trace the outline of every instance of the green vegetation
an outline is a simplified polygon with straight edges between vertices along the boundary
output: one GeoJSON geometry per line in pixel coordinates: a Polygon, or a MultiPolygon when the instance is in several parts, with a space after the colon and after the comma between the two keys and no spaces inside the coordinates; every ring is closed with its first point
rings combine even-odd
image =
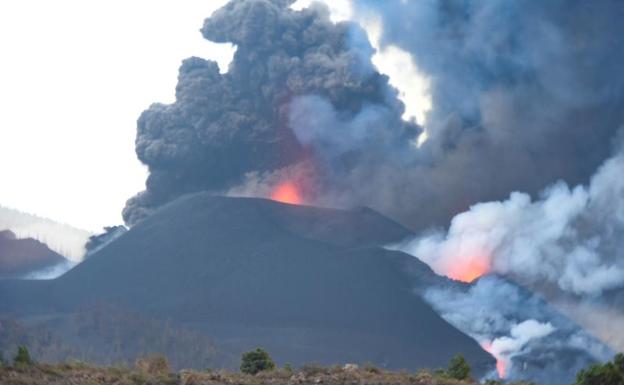
{"type": "Polygon", "coordinates": [[[597,364],[593,365],[587,369],[583,370],[578,373],[575,385],[624,385],[624,354],[621,353],[616,355],[613,361],[602,364],[597,364]]]}
{"type": "Polygon", "coordinates": [[[14,365],[19,366],[28,366],[33,364],[30,354],[28,350],[25,346],[18,346],[18,351],[14,358],[14,365]]]}
{"type": "Polygon", "coordinates": [[[466,380],[470,378],[471,369],[469,365],[465,359],[462,355],[458,354],[459,355],[454,356],[449,363],[446,373],[451,378],[459,380],[466,380]]]}
{"type": "Polygon", "coordinates": [[[267,352],[260,348],[256,349],[243,354],[241,362],[240,369],[242,373],[254,375],[260,372],[265,371],[271,370],[275,369],[275,364],[267,352]]]}

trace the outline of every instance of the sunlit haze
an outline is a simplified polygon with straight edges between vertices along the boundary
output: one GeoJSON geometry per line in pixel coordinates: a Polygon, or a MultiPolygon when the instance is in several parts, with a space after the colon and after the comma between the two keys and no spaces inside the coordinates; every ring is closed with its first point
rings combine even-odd
{"type": "Polygon", "coordinates": [[[0,65],[0,102],[2,106],[0,117],[0,204],[95,231],[103,226],[121,223],[121,210],[128,198],[143,189],[147,172],[135,157],[134,146],[136,120],[141,112],[153,102],[173,102],[177,71],[182,59],[193,55],[220,60],[222,67],[232,56],[232,47],[215,45],[203,39],[199,31],[205,18],[227,1],[221,0],[146,1],[109,1],[103,2],[26,0],[0,3],[0,47],[2,58],[0,65]]]}

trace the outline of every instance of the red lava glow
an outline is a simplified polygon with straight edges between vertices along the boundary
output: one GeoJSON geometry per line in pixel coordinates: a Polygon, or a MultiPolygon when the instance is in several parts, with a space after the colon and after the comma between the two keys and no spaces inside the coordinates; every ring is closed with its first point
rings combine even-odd
{"type": "Polygon", "coordinates": [[[280,184],[275,188],[271,194],[270,199],[284,203],[291,204],[302,204],[303,202],[300,192],[296,184],[290,181],[287,181],[280,184]]]}
{"type": "Polygon", "coordinates": [[[463,260],[456,262],[449,270],[447,276],[453,279],[469,283],[488,273],[490,270],[490,266],[487,257],[477,257],[463,260]]]}
{"type": "Polygon", "coordinates": [[[492,344],[487,342],[483,342],[485,343],[481,343],[482,348],[493,356],[496,360],[496,368],[498,375],[500,379],[505,379],[506,377],[506,364],[504,359],[496,355],[492,350],[492,344]]]}

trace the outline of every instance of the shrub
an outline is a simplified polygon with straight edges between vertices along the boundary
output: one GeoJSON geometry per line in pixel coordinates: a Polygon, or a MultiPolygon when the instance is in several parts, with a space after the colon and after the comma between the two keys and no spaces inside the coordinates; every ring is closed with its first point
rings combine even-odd
{"type": "Polygon", "coordinates": [[[18,346],[18,351],[14,358],[14,364],[17,366],[26,366],[34,364],[29,353],[28,349],[24,346],[18,346]]]}
{"type": "Polygon", "coordinates": [[[293,373],[294,371],[293,367],[290,363],[286,363],[284,366],[284,371],[286,371],[288,373],[293,373]]]}
{"type": "Polygon", "coordinates": [[[459,355],[454,356],[449,363],[447,371],[448,376],[454,379],[461,380],[465,380],[469,378],[471,369],[469,365],[463,356],[458,354],[459,355]]]}
{"type": "Polygon", "coordinates": [[[245,353],[244,352],[242,356],[240,369],[242,373],[254,375],[262,371],[272,370],[275,368],[275,364],[267,352],[260,348],[256,349],[245,353]]]}

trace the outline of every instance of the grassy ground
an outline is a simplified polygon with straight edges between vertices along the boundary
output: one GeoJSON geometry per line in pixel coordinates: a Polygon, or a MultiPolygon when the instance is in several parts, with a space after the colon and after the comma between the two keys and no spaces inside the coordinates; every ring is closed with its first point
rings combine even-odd
{"type": "Polygon", "coordinates": [[[0,367],[0,384],[5,385],[308,385],[464,385],[477,384],[473,381],[458,381],[424,371],[418,373],[396,372],[389,372],[369,366],[358,368],[307,366],[296,370],[280,369],[259,373],[255,376],[222,371],[216,372],[207,372],[189,371],[171,372],[165,361],[154,361],[144,360],[137,362],[136,368],[108,367],[98,367],[80,363],[72,363],[56,365],[38,364],[13,367],[0,367]]]}

